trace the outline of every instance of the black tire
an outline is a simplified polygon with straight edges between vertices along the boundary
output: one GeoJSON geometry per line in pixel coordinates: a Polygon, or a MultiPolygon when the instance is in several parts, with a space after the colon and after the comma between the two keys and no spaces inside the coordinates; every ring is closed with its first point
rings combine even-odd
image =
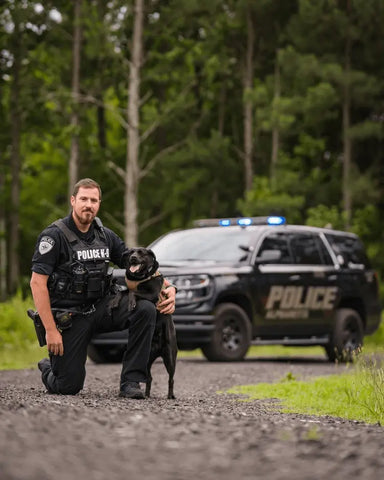
{"type": "Polygon", "coordinates": [[[364,334],[362,321],[359,315],[355,310],[349,309],[337,309],[333,331],[332,331],[329,344],[325,346],[325,349],[329,360],[333,362],[352,362],[360,352],[362,347],[364,334]]]}
{"type": "Polygon", "coordinates": [[[89,358],[96,363],[121,363],[126,346],[120,345],[89,345],[87,352],[89,358]]]}
{"type": "Polygon", "coordinates": [[[247,315],[242,308],[235,304],[229,303],[223,303],[218,306],[215,312],[215,327],[209,344],[202,346],[202,351],[207,360],[212,361],[238,361],[243,359],[247,352],[251,341],[251,325],[247,315]]]}

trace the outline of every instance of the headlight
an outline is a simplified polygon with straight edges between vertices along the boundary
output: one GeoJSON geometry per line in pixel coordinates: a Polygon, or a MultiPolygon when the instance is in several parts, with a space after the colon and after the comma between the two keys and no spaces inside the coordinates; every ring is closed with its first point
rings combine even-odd
{"type": "Polygon", "coordinates": [[[178,290],[176,298],[176,302],[177,306],[184,304],[187,304],[204,301],[211,296],[213,288],[213,282],[209,275],[203,274],[197,275],[167,276],[167,279],[176,286],[178,290]]]}

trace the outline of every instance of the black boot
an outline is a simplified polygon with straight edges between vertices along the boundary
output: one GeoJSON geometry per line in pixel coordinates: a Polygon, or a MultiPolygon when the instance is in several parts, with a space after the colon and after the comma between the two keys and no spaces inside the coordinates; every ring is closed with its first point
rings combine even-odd
{"type": "Polygon", "coordinates": [[[119,396],[121,397],[135,399],[143,399],[146,397],[140,387],[140,384],[137,382],[128,382],[126,383],[121,385],[119,396]]]}
{"type": "Polygon", "coordinates": [[[51,371],[51,364],[49,359],[48,358],[44,358],[38,362],[38,367],[39,369],[42,373],[42,381],[48,392],[49,393],[54,393],[49,386],[47,380],[49,375],[51,371]]]}

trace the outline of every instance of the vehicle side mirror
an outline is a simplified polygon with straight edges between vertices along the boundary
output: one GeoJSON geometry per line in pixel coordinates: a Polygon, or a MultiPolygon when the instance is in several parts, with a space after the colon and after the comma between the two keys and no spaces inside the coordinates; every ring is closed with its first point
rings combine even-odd
{"type": "Polygon", "coordinates": [[[255,264],[260,265],[258,264],[273,263],[278,263],[282,256],[282,252],[279,250],[265,250],[261,252],[261,253],[255,260],[255,264]]]}

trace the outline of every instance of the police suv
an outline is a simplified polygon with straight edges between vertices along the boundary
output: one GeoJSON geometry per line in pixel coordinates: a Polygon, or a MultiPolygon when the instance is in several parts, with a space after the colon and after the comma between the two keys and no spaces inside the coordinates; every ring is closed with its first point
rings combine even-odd
{"type": "MultiPolygon", "coordinates": [[[[173,316],[180,350],[200,348],[207,359],[213,361],[235,361],[243,359],[250,345],[274,344],[296,346],[322,345],[330,361],[349,361],[361,348],[364,335],[373,333],[379,326],[381,315],[377,275],[372,269],[361,242],[356,235],[332,229],[287,225],[283,217],[255,217],[199,220],[194,228],[169,232],[149,246],[156,253],[162,274],[177,287],[176,310],[173,316]]],[[[117,361],[121,359],[126,337],[123,331],[94,337],[89,348],[89,357],[95,361],[117,361]]],[[[125,271],[121,270],[115,273],[122,281],[125,271]]]]}

